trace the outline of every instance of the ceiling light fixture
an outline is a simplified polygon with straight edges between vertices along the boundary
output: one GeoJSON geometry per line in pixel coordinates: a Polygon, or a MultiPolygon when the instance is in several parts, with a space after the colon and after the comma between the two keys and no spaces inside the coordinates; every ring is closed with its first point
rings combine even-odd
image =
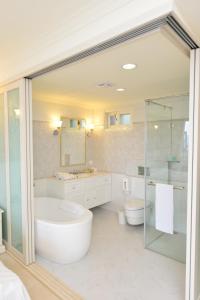
{"type": "Polygon", "coordinates": [[[119,88],[117,89],[116,90],[116,91],[121,92],[125,91],[125,89],[123,88],[119,88]]]}
{"type": "Polygon", "coordinates": [[[128,63],[130,64],[124,64],[122,67],[123,69],[128,70],[132,70],[136,68],[137,66],[138,65],[134,64],[128,63]]]}
{"type": "Polygon", "coordinates": [[[97,87],[100,88],[110,88],[114,86],[114,84],[108,81],[106,82],[101,82],[97,84],[97,87]]]}

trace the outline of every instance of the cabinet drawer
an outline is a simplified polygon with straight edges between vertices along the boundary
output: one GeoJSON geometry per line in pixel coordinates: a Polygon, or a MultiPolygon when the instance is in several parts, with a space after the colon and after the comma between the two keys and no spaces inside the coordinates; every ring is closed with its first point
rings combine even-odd
{"type": "Polygon", "coordinates": [[[111,184],[111,177],[110,175],[107,175],[103,176],[96,176],[92,178],[88,178],[85,182],[86,189],[92,189],[92,188],[108,184],[111,184]]]}
{"type": "Polygon", "coordinates": [[[66,184],[65,185],[65,192],[68,194],[75,193],[82,194],[84,191],[84,186],[82,182],[71,182],[66,184]]]}
{"type": "Polygon", "coordinates": [[[96,206],[96,197],[97,199],[96,191],[94,190],[92,191],[91,191],[85,195],[85,201],[84,199],[85,205],[85,207],[88,208],[88,209],[96,206]]]}
{"type": "Polygon", "coordinates": [[[88,208],[92,208],[106,203],[110,201],[111,201],[111,186],[109,185],[103,185],[105,186],[100,186],[88,192],[85,198],[85,206],[88,208]]]}

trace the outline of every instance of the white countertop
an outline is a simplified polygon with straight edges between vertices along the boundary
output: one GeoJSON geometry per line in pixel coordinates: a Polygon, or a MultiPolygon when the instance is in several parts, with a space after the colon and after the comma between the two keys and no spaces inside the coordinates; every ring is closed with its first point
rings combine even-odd
{"type": "Polygon", "coordinates": [[[105,172],[96,172],[92,173],[83,173],[75,174],[75,176],[76,177],[67,179],[61,180],[63,179],[57,179],[55,176],[53,177],[50,178],[53,179],[61,181],[68,181],[79,180],[88,178],[102,176],[111,175],[111,173],[105,172]]]}

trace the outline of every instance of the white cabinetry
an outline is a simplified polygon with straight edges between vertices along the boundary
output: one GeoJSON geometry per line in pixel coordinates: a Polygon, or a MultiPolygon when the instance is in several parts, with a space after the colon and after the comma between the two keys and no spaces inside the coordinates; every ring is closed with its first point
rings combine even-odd
{"type": "Polygon", "coordinates": [[[91,208],[108,202],[111,201],[111,176],[109,175],[103,175],[101,176],[91,176],[87,178],[76,180],[71,181],[67,181],[63,184],[65,184],[65,192],[64,199],[77,202],[87,208],[91,208]]]}
{"type": "Polygon", "coordinates": [[[41,179],[35,180],[35,196],[37,197],[42,196],[53,197],[57,198],[64,199],[76,202],[82,205],[87,208],[92,208],[103,204],[111,201],[111,174],[99,173],[97,174],[91,175],[85,178],[74,179],[70,180],[63,181],[52,178],[41,179]],[[42,185],[46,185],[45,186],[41,188],[42,185]],[[42,194],[40,193],[42,190],[42,194]]]}
{"type": "Polygon", "coordinates": [[[84,180],[76,180],[76,179],[72,181],[66,181],[64,184],[64,199],[76,202],[84,206],[85,206],[84,199],[84,190],[85,192],[84,184],[84,180]]]}

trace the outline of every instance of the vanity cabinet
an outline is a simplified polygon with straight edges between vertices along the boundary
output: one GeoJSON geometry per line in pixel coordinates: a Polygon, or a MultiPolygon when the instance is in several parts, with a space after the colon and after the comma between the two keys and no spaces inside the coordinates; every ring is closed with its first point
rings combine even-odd
{"type": "Polygon", "coordinates": [[[65,182],[65,186],[64,199],[77,202],[78,203],[89,209],[106,203],[111,201],[111,175],[104,175],[100,176],[91,176],[87,178],[65,182]]]}
{"type": "Polygon", "coordinates": [[[71,201],[77,202],[78,203],[89,209],[106,203],[111,201],[111,174],[103,173],[96,173],[84,178],[79,178],[65,181],[59,180],[55,178],[51,178],[39,179],[35,180],[35,196],[38,197],[42,196],[53,197],[61,199],[65,199],[71,201]]]}
{"type": "Polygon", "coordinates": [[[110,186],[106,186],[106,185],[104,186],[100,186],[93,189],[95,190],[89,191],[87,192],[85,196],[84,203],[85,203],[85,207],[90,208],[107,203],[107,202],[111,201],[110,188],[110,186]]]}

